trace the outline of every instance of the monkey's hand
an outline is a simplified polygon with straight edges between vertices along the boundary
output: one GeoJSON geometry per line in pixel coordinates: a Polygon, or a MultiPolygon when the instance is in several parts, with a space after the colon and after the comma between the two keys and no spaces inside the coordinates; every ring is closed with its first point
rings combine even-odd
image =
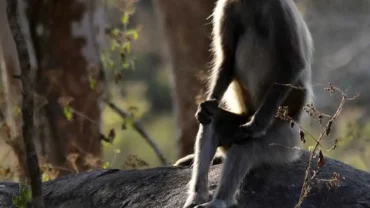
{"type": "Polygon", "coordinates": [[[255,121],[253,118],[251,121],[245,124],[241,125],[233,135],[234,143],[240,144],[244,144],[246,142],[250,139],[261,137],[266,135],[267,129],[267,127],[256,122],[255,121]]]}
{"type": "Polygon", "coordinates": [[[202,124],[209,124],[215,117],[217,113],[219,104],[217,100],[213,99],[209,100],[207,100],[201,103],[198,107],[198,109],[195,116],[199,123],[202,124]]]}

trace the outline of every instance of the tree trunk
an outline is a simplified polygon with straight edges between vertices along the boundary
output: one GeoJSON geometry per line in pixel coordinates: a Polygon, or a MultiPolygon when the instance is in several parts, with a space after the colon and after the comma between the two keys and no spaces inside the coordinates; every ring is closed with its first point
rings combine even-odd
{"type": "Polygon", "coordinates": [[[24,144],[22,138],[22,113],[21,115],[20,110],[22,99],[22,88],[20,80],[12,77],[16,75],[20,75],[20,64],[18,59],[18,55],[13,37],[8,23],[8,19],[6,15],[6,0],[0,0],[0,61],[1,77],[2,87],[1,85],[3,102],[1,105],[1,111],[4,116],[6,126],[3,126],[2,131],[2,138],[4,138],[6,143],[11,147],[17,158],[18,174],[20,181],[24,181],[27,174],[26,157],[24,149],[24,144]]]}
{"type": "Polygon", "coordinates": [[[177,120],[179,127],[179,140],[180,151],[179,156],[181,157],[193,152],[193,147],[195,138],[198,128],[198,124],[194,116],[197,108],[196,98],[203,97],[204,93],[200,94],[201,90],[205,90],[205,81],[204,76],[210,68],[211,56],[210,51],[210,44],[211,24],[210,19],[207,19],[211,14],[216,0],[187,1],[183,0],[179,1],[169,0],[158,0],[158,4],[164,28],[169,45],[171,59],[172,59],[175,94],[175,112],[177,116],[177,120]]]}
{"type": "Polygon", "coordinates": [[[38,135],[39,151],[41,155],[46,156],[53,165],[61,170],[60,176],[73,171],[83,171],[98,167],[99,163],[93,162],[101,158],[101,142],[99,137],[100,117],[99,99],[103,91],[103,75],[100,66],[99,42],[103,35],[102,23],[104,11],[99,0],[55,0],[49,1],[31,0],[28,5],[22,5],[30,24],[30,38],[34,44],[36,61],[38,69],[36,90],[40,99],[46,101],[35,107],[40,131],[38,135]],[[72,108],[72,118],[67,117],[65,111],[72,108]],[[98,83],[95,87],[94,82],[98,83]]]}

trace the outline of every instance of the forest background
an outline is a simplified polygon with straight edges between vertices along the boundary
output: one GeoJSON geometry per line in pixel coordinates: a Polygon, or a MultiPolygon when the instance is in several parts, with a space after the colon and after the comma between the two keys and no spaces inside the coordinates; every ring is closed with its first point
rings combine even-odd
{"type": "MultiPolygon", "coordinates": [[[[90,44],[91,36],[84,37],[84,28],[80,25],[71,26],[71,21],[80,18],[85,11],[74,1],[66,1],[45,6],[39,15],[34,16],[36,32],[41,34],[35,47],[36,61],[42,69],[36,96],[38,105],[37,112],[41,119],[36,124],[39,129],[46,129],[39,132],[35,142],[43,169],[43,179],[48,180],[72,172],[77,172],[100,167],[129,169],[162,166],[163,162],[172,163],[180,157],[192,152],[192,145],[197,128],[194,116],[197,103],[202,99],[203,81],[196,81],[196,77],[203,77],[209,62],[209,54],[190,53],[189,51],[201,51],[207,43],[209,23],[206,19],[214,1],[209,0],[204,3],[185,3],[181,6],[162,1],[141,0],[137,1],[109,0],[99,0],[92,6],[94,11],[93,22],[98,22],[101,27],[95,35],[104,34],[98,47],[93,40],[90,48],[84,49],[93,61],[80,61],[74,51],[80,51],[79,44],[90,44]],[[158,153],[135,128],[135,121],[139,121],[139,125],[154,140],[158,153]],[[50,24],[48,19],[51,9],[56,9],[50,19],[57,18],[60,25],[50,24]],[[114,105],[129,114],[123,116],[115,110],[114,105]],[[202,65],[198,73],[186,68],[202,65]],[[77,33],[87,40],[70,38],[77,33]],[[180,78],[188,81],[186,85],[179,82],[180,78]],[[93,68],[97,66],[101,67],[103,72],[93,68]],[[159,151],[163,153],[162,158],[157,156],[159,151]],[[58,9],[68,14],[58,14],[58,9]],[[97,55],[91,52],[99,48],[97,55]],[[95,101],[102,96],[104,101],[95,101]],[[93,138],[95,144],[88,145],[93,138]],[[59,80],[60,86],[52,81],[59,80]],[[96,129],[88,132],[86,128],[96,129]],[[36,27],[39,23],[45,27],[36,27]],[[64,45],[75,45],[69,48],[64,45]],[[63,49],[49,49],[54,47],[63,49]],[[50,33],[43,32],[49,29],[50,33]]],[[[323,112],[333,115],[342,97],[335,94],[329,97],[322,84],[327,85],[329,82],[342,89],[348,89],[349,94],[361,93],[358,99],[347,103],[336,123],[331,136],[321,144],[328,148],[338,141],[335,151],[326,152],[325,155],[345,162],[359,169],[370,170],[370,111],[370,94],[368,90],[370,75],[370,2],[365,0],[352,1],[338,0],[325,1],[315,0],[298,0],[297,4],[305,17],[313,36],[315,47],[313,74],[314,91],[316,95],[315,106],[323,112]]],[[[19,104],[20,89],[17,83],[10,78],[13,68],[8,56],[12,50],[6,50],[13,47],[2,27],[1,90],[2,100],[1,105],[3,125],[0,142],[0,181],[19,181],[22,177],[22,163],[19,157],[21,150],[15,141],[19,135],[19,104]]],[[[302,125],[313,135],[318,135],[322,126],[312,118],[302,125]]],[[[308,139],[305,146],[308,150],[316,141],[308,139]]]]}

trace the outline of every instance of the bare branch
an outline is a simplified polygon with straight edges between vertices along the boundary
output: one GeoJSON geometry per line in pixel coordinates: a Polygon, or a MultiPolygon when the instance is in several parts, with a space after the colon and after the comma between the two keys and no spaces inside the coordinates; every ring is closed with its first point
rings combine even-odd
{"type": "MultiPolygon", "coordinates": [[[[330,116],[329,119],[326,124],[319,136],[318,139],[315,139],[316,142],[310,154],[307,169],[306,168],[303,184],[300,195],[299,200],[295,208],[299,208],[304,200],[308,194],[310,189],[309,184],[310,180],[315,177],[315,172],[312,177],[309,177],[310,173],[311,171],[312,173],[312,168],[313,160],[319,147],[320,145],[321,147],[321,142],[324,137],[329,135],[331,131],[332,125],[337,118],[339,116],[343,109],[343,107],[346,102],[347,101],[351,101],[357,98],[360,95],[356,94],[355,96],[349,98],[347,94],[347,91],[344,91],[334,86],[330,83],[329,82],[329,86],[324,89],[329,92],[331,94],[335,93],[337,91],[341,93],[342,97],[341,101],[334,115],[330,116]]],[[[330,150],[335,148],[336,146],[336,142],[331,149],[330,150]]]]}
{"type": "Polygon", "coordinates": [[[135,128],[135,129],[145,140],[153,149],[162,163],[164,165],[165,165],[169,164],[167,160],[165,158],[163,153],[158,146],[154,141],[154,139],[147,133],[142,124],[140,121],[134,120],[131,114],[127,112],[126,112],[118,107],[113,103],[107,100],[103,100],[109,107],[123,118],[128,118],[133,119],[133,127],[135,128]]]}

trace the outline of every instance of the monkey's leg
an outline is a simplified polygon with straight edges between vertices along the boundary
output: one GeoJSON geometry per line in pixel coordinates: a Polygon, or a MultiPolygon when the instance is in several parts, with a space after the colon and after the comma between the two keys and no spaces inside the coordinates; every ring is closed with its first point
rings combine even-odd
{"type": "MultiPolygon", "coordinates": [[[[189,195],[184,207],[193,207],[196,205],[204,203],[209,201],[208,184],[208,175],[210,164],[218,146],[220,145],[220,139],[223,138],[222,133],[226,134],[234,129],[238,128],[239,125],[246,121],[248,117],[244,115],[240,115],[232,113],[224,109],[218,108],[216,112],[213,113],[212,122],[206,125],[200,125],[197,137],[195,146],[194,163],[192,177],[190,184],[189,191],[189,195]]],[[[232,143],[232,141],[223,141],[222,146],[230,146],[232,143]]]]}
{"type": "MultiPolygon", "coordinates": [[[[237,142],[230,139],[230,137],[227,137],[230,133],[236,130],[242,124],[248,121],[248,116],[244,115],[236,114],[219,107],[215,106],[210,106],[212,107],[207,106],[206,108],[215,108],[210,110],[206,109],[202,116],[207,117],[207,120],[213,120],[214,129],[216,134],[221,136],[217,137],[223,140],[219,141],[219,146],[229,146],[237,142]]],[[[175,162],[174,166],[190,166],[194,163],[195,154],[191,154],[179,159],[175,162]]],[[[217,151],[212,161],[212,165],[214,165],[222,163],[224,159],[224,154],[217,151]]],[[[205,102],[205,104],[201,105],[198,112],[202,112],[203,108],[209,104],[205,102]]]]}
{"type": "Polygon", "coordinates": [[[194,162],[191,181],[190,180],[188,196],[184,207],[193,207],[196,205],[204,203],[209,201],[208,182],[208,173],[212,159],[214,156],[217,149],[218,145],[217,135],[214,134],[214,126],[213,122],[206,125],[200,125],[197,136],[195,146],[195,153],[194,162]]]}
{"type": "MultiPolygon", "coordinates": [[[[212,121],[210,124],[202,125],[201,124],[199,128],[195,146],[194,161],[192,176],[190,183],[189,191],[189,195],[184,207],[190,207],[207,202],[209,197],[208,188],[208,176],[209,168],[218,146],[220,145],[220,138],[223,138],[222,133],[226,134],[236,128],[241,124],[245,122],[249,118],[245,115],[241,115],[235,114],[220,108],[217,108],[217,111],[214,111],[212,116],[212,121]]],[[[227,146],[227,144],[231,144],[233,141],[223,141],[223,146],[227,146]]],[[[187,157],[188,160],[191,156],[187,157]]]]}
{"type": "Polygon", "coordinates": [[[250,140],[244,145],[232,145],[228,151],[220,181],[218,188],[211,202],[196,207],[199,208],[205,207],[210,208],[229,208],[236,204],[236,193],[243,179],[249,172],[254,167],[264,164],[282,164],[293,161],[299,158],[301,151],[296,147],[300,147],[299,130],[297,126],[291,128],[288,122],[280,120],[277,120],[271,127],[265,136],[254,140],[250,140]]]}

